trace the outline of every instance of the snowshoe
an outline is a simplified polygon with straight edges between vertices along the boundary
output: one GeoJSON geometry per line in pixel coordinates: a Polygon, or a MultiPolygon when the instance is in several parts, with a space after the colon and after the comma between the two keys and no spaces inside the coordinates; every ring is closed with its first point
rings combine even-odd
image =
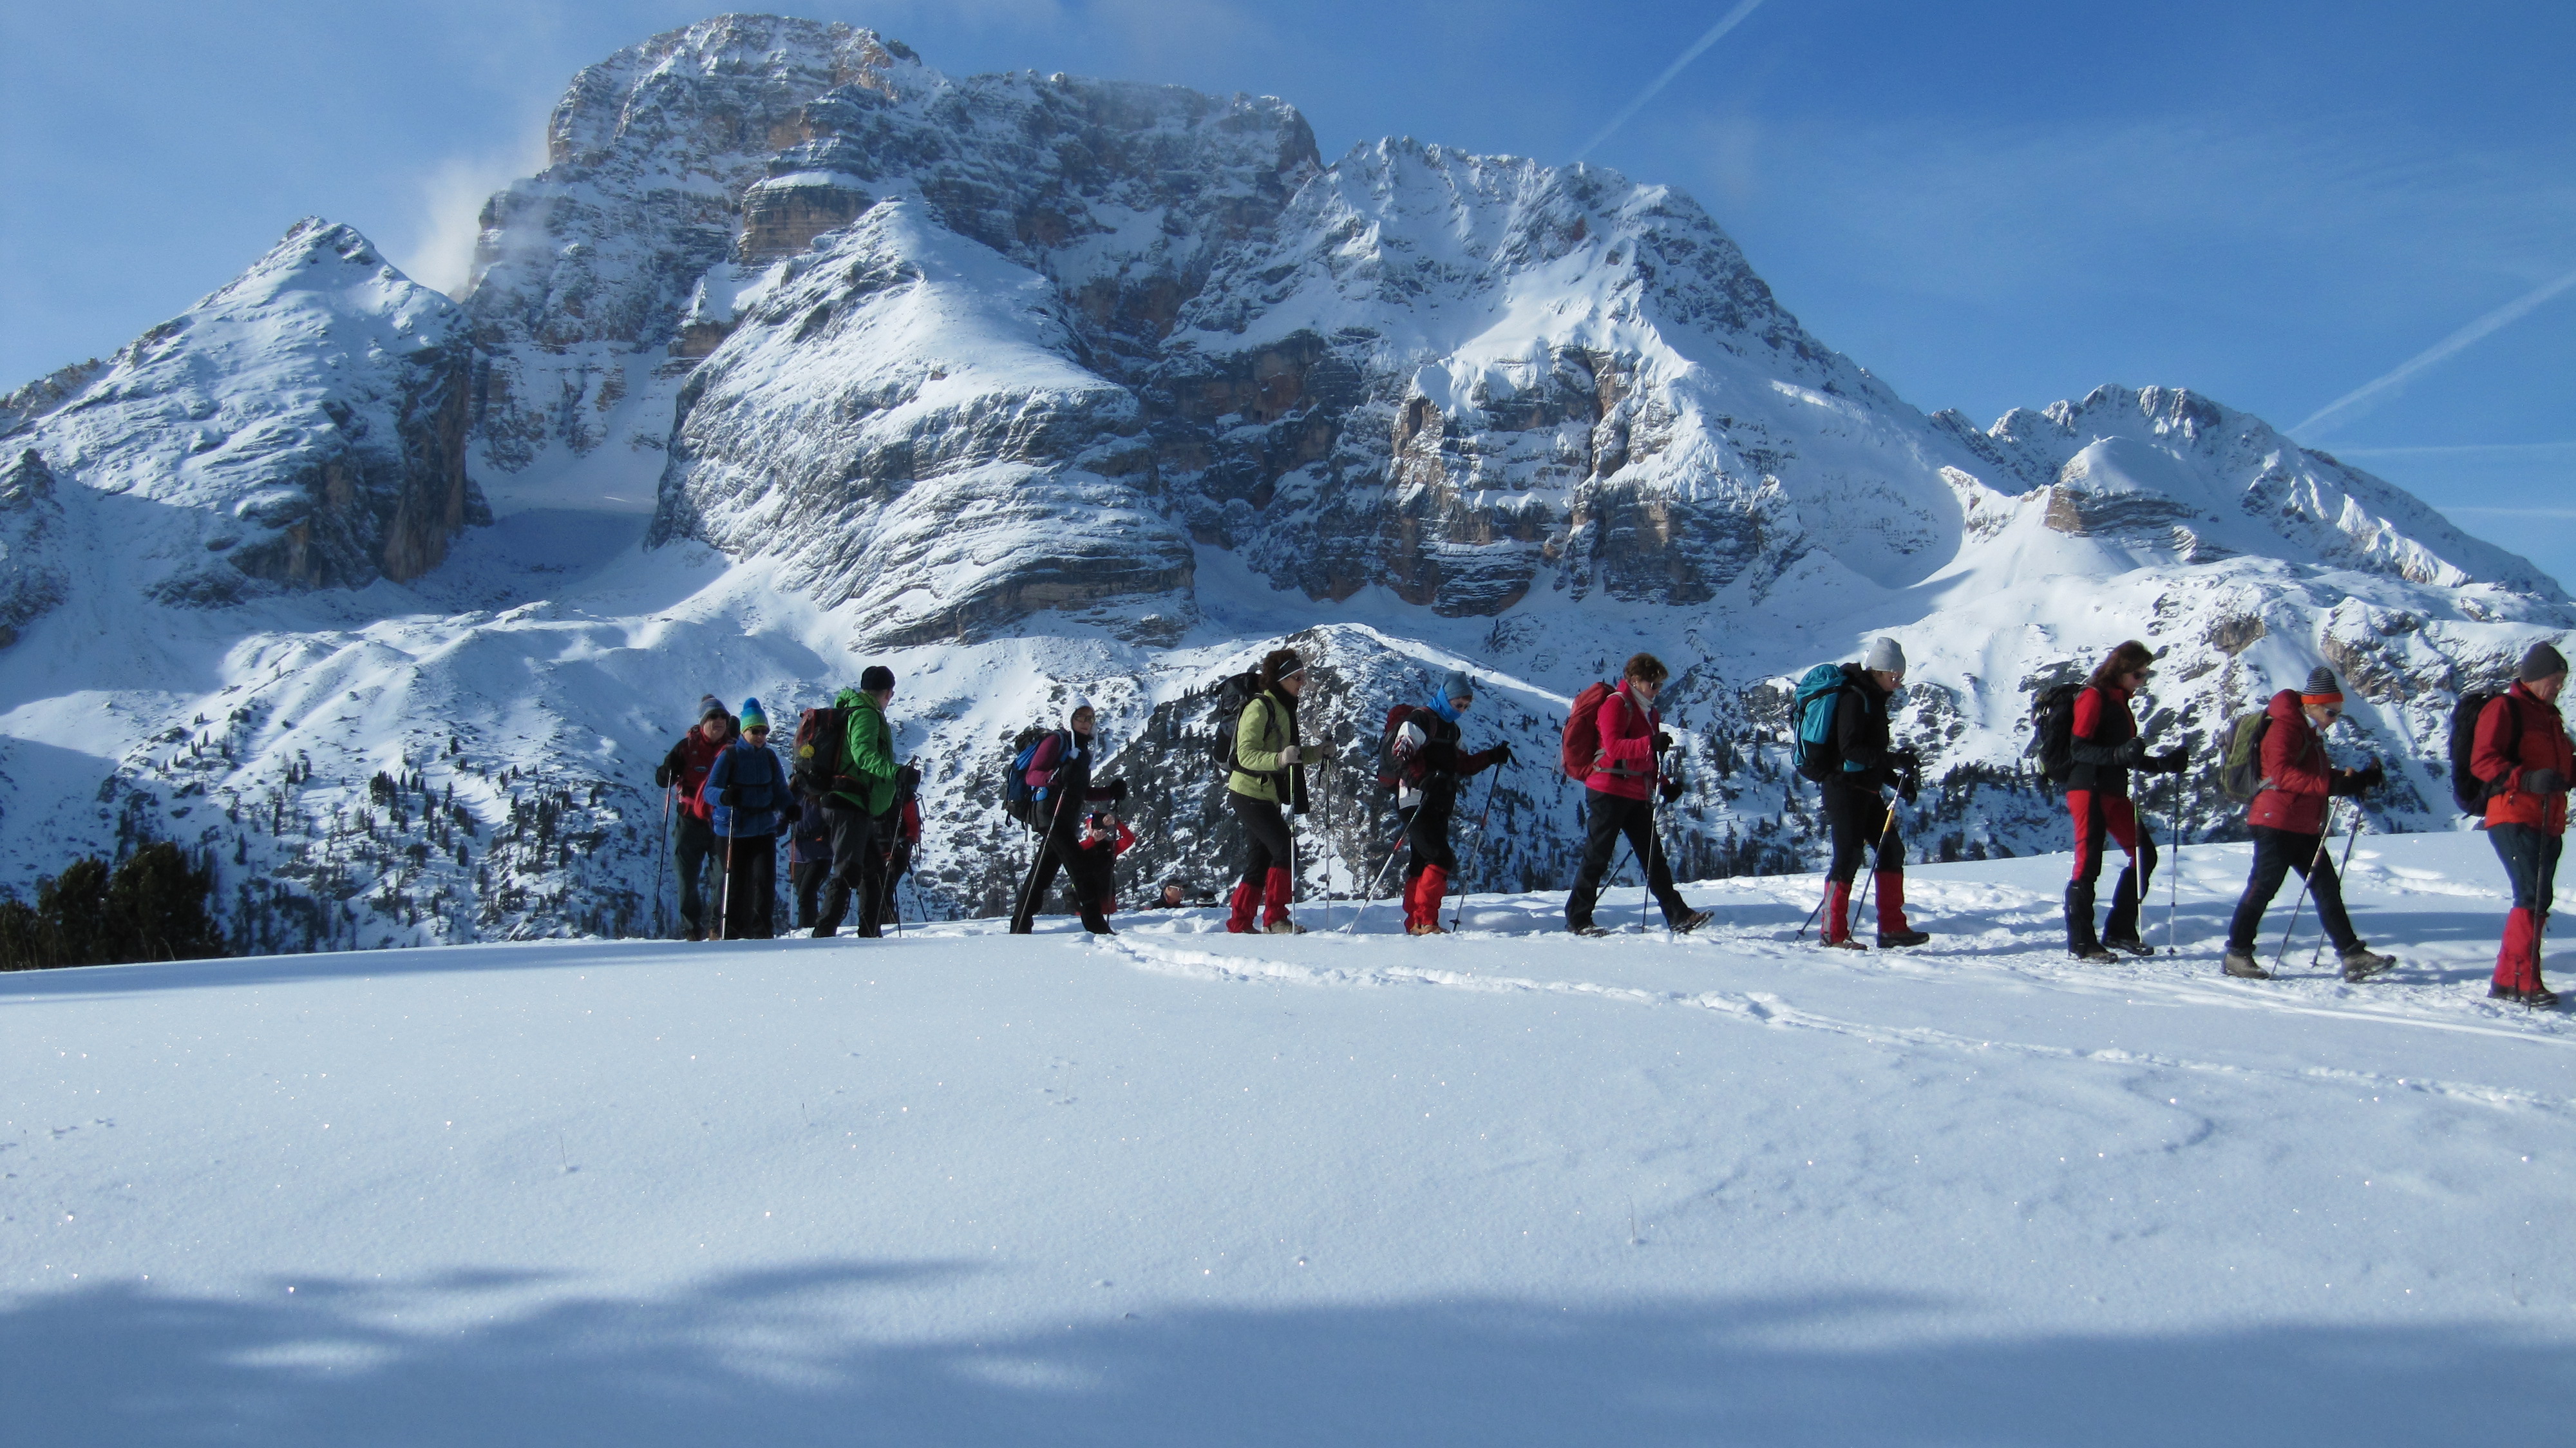
{"type": "Polygon", "coordinates": [[[1571,933],[1584,937],[1593,938],[1608,937],[1612,932],[1607,928],[1588,922],[1581,925],[1572,925],[1568,927],[1571,933]]]}
{"type": "Polygon", "coordinates": [[[2342,967],[2342,978],[2348,983],[2358,983],[2385,972],[2397,963],[2394,957],[2369,950],[2366,945],[2358,944],[2350,950],[2339,952],[2339,961],[2342,967]]]}
{"type": "Polygon", "coordinates": [[[1445,935],[1450,933],[1435,920],[1410,923],[1406,926],[1406,934],[1413,936],[1445,935]]]}
{"type": "Polygon", "coordinates": [[[2073,959],[2090,964],[2103,964],[2116,963],[2118,957],[2106,946],[2097,942],[2070,945],[2069,954],[2073,959]]]}
{"type": "Polygon", "coordinates": [[[1820,944],[1826,947],[1853,950],[1867,950],[1866,946],[1857,938],[1847,936],[1840,939],[1820,939],[1820,944]]]}
{"type": "Polygon", "coordinates": [[[1713,920],[1713,913],[1705,910],[1695,910],[1680,919],[1667,921],[1669,929],[1676,934],[1688,934],[1713,920]]]}
{"type": "Polygon", "coordinates": [[[2491,998],[2513,1002],[2535,1009],[2552,1009],[2559,1003],[2557,994],[2543,986],[2528,991],[2500,985],[2492,985],[2489,994],[2491,998]]]}
{"type": "Polygon", "coordinates": [[[2224,973],[2229,976],[2250,979],[2272,979],[2271,973],[2260,966],[2249,952],[2232,949],[2225,951],[2223,962],[2224,973]]]}
{"type": "Polygon", "coordinates": [[[2111,950],[2142,958],[2153,957],[2157,953],[2154,947],[2133,936],[2105,938],[2101,944],[2111,950]]]}
{"type": "Polygon", "coordinates": [[[1928,932],[1908,928],[1900,931],[1879,931],[1876,935],[1877,944],[1881,949],[1911,947],[1927,943],[1931,938],[1928,932]]]}
{"type": "Polygon", "coordinates": [[[1291,919],[1284,918],[1262,925],[1262,933],[1288,935],[1308,933],[1305,928],[1291,919]]]}

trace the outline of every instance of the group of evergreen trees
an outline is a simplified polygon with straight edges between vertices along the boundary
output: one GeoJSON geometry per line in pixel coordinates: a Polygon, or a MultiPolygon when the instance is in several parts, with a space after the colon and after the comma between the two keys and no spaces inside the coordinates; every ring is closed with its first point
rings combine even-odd
{"type": "Polygon", "coordinates": [[[193,858],[174,843],[158,841],[142,845],[113,868],[97,857],[79,858],[59,875],[40,880],[34,905],[15,899],[0,900],[0,971],[223,956],[225,940],[206,904],[216,883],[213,861],[203,855],[193,858]]]}

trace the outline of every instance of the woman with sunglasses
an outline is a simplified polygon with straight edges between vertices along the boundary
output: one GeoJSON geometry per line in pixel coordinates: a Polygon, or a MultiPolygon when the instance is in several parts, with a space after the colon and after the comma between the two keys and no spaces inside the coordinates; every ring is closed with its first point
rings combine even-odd
{"type": "Polygon", "coordinates": [[[2357,795],[2384,782],[2384,769],[2375,761],[2364,771],[2335,769],[2327,756],[2322,733],[2341,717],[2345,700],[2331,668],[2315,668],[2303,690],[2281,690],[2267,707],[2268,725],[2261,744],[2262,781],[2246,815],[2255,843],[2252,872],[2232,918],[2224,959],[2225,974],[2241,978],[2270,979],[2252,954],[2264,912],[2291,869],[2305,876],[2322,925],[2338,951],[2345,980],[2357,982],[2392,967],[2394,958],[2370,951],[2353,928],[2344,905],[2335,868],[2321,844],[2332,797],[2357,795]]]}
{"type": "Polygon", "coordinates": [[[2159,858],[2153,840],[2141,831],[2129,791],[2129,771],[2180,775],[2188,755],[2180,748],[2149,757],[2130,702],[2152,675],[2154,655],[2141,641],[2124,641],[2099,666],[2073,704],[2070,735],[2073,764],[2067,778],[2067,802],[2072,818],[2074,842],[2073,872],[2064,900],[2069,954],[2096,963],[2115,960],[2114,949],[2145,957],[2155,952],[2141,940],[2138,914],[2159,858]],[[2098,936],[2095,927],[2096,888],[2109,842],[2116,842],[2128,857],[2116,884],[2109,916],[2098,936]]]}

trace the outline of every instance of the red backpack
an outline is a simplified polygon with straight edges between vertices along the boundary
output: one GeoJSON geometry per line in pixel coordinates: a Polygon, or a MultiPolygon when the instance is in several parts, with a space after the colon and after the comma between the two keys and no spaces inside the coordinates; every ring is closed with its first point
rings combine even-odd
{"type": "Polygon", "coordinates": [[[1579,782],[1587,780],[1594,771],[1594,761],[1601,748],[1597,720],[1598,712],[1613,692],[1613,685],[1595,681],[1579,693],[1574,700],[1562,736],[1561,767],[1568,777],[1579,782]]]}

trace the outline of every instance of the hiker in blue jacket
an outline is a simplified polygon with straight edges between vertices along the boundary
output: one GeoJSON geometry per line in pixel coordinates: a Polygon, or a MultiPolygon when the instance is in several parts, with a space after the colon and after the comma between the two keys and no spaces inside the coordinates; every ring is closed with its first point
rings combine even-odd
{"type": "Polygon", "coordinates": [[[719,873],[716,889],[724,909],[716,938],[766,939],[774,937],[776,836],[792,805],[785,769],[767,744],[768,722],[758,699],[748,698],[740,711],[741,736],[718,755],[705,780],[704,795],[710,804],[719,873]]]}

